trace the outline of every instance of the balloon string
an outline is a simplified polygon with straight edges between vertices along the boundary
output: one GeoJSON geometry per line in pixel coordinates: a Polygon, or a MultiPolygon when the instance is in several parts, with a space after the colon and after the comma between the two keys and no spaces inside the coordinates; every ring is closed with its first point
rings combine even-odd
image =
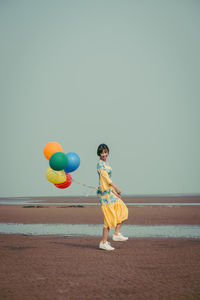
{"type": "Polygon", "coordinates": [[[94,190],[99,190],[99,189],[92,186],[87,185],[79,182],[73,179],[71,180],[77,184],[81,185],[81,186],[89,188],[89,190],[86,194],[75,200],[75,202],[78,202],[82,199],[89,196],[94,190]]]}
{"type": "Polygon", "coordinates": [[[91,193],[92,191],[93,193],[93,189],[94,188],[90,189],[91,190],[84,195],[75,200],[74,202],[78,202],[84,198],[89,196],[91,193]]]}
{"type": "Polygon", "coordinates": [[[99,189],[92,186],[91,186],[84,184],[81,183],[73,179],[71,180],[78,184],[85,187],[96,190],[100,190],[99,189]]]}
{"type": "MultiPolygon", "coordinates": [[[[90,189],[88,193],[87,191],[87,193],[76,200],[77,202],[84,198],[84,197],[88,197],[90,193],[94,190],[98,190],[96,191],[101,190],[99,188],[95,188],[95,187],[84,184],[77,181],[73,179],[72,180],[72,181],[82,186],[86,187],[90,189]]],[[[113,194],[117,196],[114,192],[112,191],[113,194]]],[[[120,199],[121,197],[118,196],[120,199]]]]}

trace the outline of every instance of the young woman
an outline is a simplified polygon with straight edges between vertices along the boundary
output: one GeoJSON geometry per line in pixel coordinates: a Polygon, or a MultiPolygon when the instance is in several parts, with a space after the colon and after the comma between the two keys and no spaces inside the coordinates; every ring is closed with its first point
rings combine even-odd
{"type": "Polygon", "coordinates": [[[107,158],[109,154],[109,149],[107,145],[101,143],[97,150],[97,154],[100,158],[97,164],[97,170],[99,177],[99,185],[98,189],[97,194],[100,200],[101,206],[102,211],[104,216],[104,224],[102,241],[100,242],[99,247],[100,249],[109,250],[114,250],[114,249],[107,240],[110,229],[115,228],[115,231],[112,238],[115,241],[124,241],[128,240],[128,237],[124,237],[120,232],[120,229],[122,225],[122,222],[128,218],[128,209],[124,203],[121,199],[121,192],[119,188],[113,183],[111,179],[112,171],[111,167],[107,163],[107,158]]]}

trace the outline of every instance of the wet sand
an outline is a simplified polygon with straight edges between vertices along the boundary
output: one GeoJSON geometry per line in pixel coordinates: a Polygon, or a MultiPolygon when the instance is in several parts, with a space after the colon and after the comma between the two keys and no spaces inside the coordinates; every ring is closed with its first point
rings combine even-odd
{"type": "MultiPolygon", "coordinates": [[[[13,235],[6,235],[0,234],[0,299],[11,300],[39,300],[54,299],[58,300],[75,299],[150,299],[200,299],[200,239],[172,239],[132,238],[125,242],[111,242],[117,250],[111,252],[98,250],[99,238],[83,237],[37,236],[13,235]]],[[[0,206],[0,222],[42,223],[102,224],[103,220],[100,207],[92,206],[77,207],[45,206],[40,205],[28,208],[29,205],[17,206],[0,206]]],[[[142,224],[146,225],[161,224],[200,224],[200,207],[185,206],[175,207],[147,206],[141,207],[129,207],[129,218],[126,224],[142,224]]],[[[191,201],[189,202],[199,202],[199,198],[191,201]]],[[[152,198],[149,202],[156,202],[152,198]]],[[[173,202],[178,202],[176,197],[173,202]]],[[[57,198],[56,202],[62,200],[57,198]]],[[[56,199],[51,199],[54,203],[56,199]]],[[[170,203],[174,199],[169,199],[170,203]]]]}
{"type": "MultiPolygon", "coordinates": [[[[40,205],[8,206],[0,205],[0,222],[5,222],[26,223],[24,224],[33,223],[31,224],[38,223],[53,224],[57,223],[68,224],[103,224],[103,217],[100,206],[86,206],[80,207],[76,204],[74,207],[64,206],[44,206],[40,205]]],[[[125,224],[147,225],[174,224],[189,224],[193,225],[200,224],[200,206],[174,206],[169,207],[167,206],[136,206],[138,207],[128,206],[129,212],[129,217],[125,224]]]]}

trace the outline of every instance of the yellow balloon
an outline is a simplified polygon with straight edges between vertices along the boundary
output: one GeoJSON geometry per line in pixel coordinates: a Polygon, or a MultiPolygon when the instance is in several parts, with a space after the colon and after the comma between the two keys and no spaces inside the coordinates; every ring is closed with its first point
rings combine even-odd
{"type": "Polygon", "coordinates": [[[46,176],[47,180],[51,182],[52,183],[56,184],[63,183],[66,181],[66,173],[63,171],[65,170],[57,171],[54,170],[49,167],[46,171],[46,176]]]}

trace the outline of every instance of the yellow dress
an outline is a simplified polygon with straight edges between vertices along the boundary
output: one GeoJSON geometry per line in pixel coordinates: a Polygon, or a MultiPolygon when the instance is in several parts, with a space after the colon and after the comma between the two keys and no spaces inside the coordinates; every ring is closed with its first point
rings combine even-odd
{"type": "Polygon", "coordinates": [[[99,186],[97,192],[97,194],[101,204],[101,208],[104,215],[104,226],[105,228],[109,228],[111,229],[116,227],[116,225],[127,219],[128,219],[128,210],[124,202],[113,193],[114,189],[111,185],[112,181],[111,178],[112,174],[112,170],[110,166],[107,165],[104,161],[100,160],[99,160],[97,164],[97,172],[99,176],[99,186]]]}

